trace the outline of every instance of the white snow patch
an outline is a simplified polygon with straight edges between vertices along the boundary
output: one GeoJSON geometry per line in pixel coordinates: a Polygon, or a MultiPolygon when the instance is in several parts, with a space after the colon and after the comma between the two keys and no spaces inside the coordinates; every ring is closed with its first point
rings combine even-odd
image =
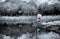
{"type": "Polygon", "coordinates": [[[7,0],[0,0],[0,2],[5,2],[7,0]]]}
{"type": "Polygon", "coordinates": [[[20,0],[22,1],[26,1],[27,3],[31,1],[32,0],[20,0]]]}
{"type": "Polygon", "coordinates": [[[51,22],[44,22],[40,24],[44,25],[60,25],[60,21],[55,21],[51,22]]]}
{"type": "Polygon", "coordinates": [[[51,33],[44,33],[43,35],[43,33],[40,35],[38,35],[38,39],[60,39],[60,36],[57,34],[53,32],[49,32],[51,33]]]}

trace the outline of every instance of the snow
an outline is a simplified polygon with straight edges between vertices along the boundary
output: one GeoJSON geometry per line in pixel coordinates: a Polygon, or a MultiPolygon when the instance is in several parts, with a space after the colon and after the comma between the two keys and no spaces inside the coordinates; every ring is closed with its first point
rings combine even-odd
{"type": "Polygon", "coordinates": [[[0,0],[0,2],[5,2],[7,0],[0,0]]]}
{"type": "MultiPolygon", "coordinates": [[[[48,32],[50,33],[45,33],[37,34],[37,39],[60,39],[60,36],[57,34],[53,32],[48,32]]],[[[16,38],[19,39],[35,39],[36,38],[35,34],[34,36],[31,37],[33,38],[30,38],[31,34],[27,33],[25,34],[21,34],[23,35],[16,38]]],[[[14,37],[11,38],[10,36],[6,36],[4,35],[3,39],[14,39],[14,37]]]]}
{"type": "Polygon", "coordinates": [[[60,21],[55,21],[51,22],[44,22],[40,24],[44,25],[60,25],[60,21]]]}

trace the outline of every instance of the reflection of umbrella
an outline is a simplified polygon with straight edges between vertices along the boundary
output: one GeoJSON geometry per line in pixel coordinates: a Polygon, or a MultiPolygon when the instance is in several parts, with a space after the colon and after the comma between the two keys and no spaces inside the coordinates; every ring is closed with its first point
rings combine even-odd
{"type": "Polygon", "coordinates": [[[38,14],[37,17],[39,19],[43,18],[42,17],[42,14],[38,14]]]}

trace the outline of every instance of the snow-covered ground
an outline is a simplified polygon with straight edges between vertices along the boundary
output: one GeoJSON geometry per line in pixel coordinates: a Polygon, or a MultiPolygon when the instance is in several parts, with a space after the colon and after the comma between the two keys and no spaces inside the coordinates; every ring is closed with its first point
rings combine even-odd
{"type": "MultiPolygon", "coordinates": [[[[60,39],[60,38],[59,34],[53,33],[55,32],[51,32],[49,33],[45,33],[37,34],[37,39],[60,39]]],[[[31,34],[27,33],[28,34],[23,34],[22,36],[15,38],[18,39],[36,39],[36,36],[35,35],[31,37],[31,34]]],[[[5,36],[4,34],[3,39],[14,39],[15,37],[10,38],[12,37],[9,36],[5,36]]]]}

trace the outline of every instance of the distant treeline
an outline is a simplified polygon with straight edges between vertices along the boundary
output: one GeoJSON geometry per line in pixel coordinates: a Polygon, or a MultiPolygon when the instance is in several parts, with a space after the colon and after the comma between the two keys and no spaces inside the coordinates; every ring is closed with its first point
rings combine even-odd
{"type": "Polygon", "coordinates": [[[16,10],[7,11],[6,9],[1,9],[0,12],[0,16],[23,16],[21,15],[25,16],[28,15],[33,16],[37,14],[37,13],[33,11],[29,12],[27,10],[27,13],[20,9],[16,10]]]}
{"type": "MultiPolygon", "coordinates": [[[[45,5],[41,5],[38,7],[37,8],[29,5],[28,7],[27,4],[24,8],[20,7],[18,9],[10,10],[7,9],[3,7],[0,7],[0,16],[23,16],[21,15],[25,16],[24,15],[28,16],[26,15],[33,16],[34,16],[38,14],[39,13],[43,15],[60,15],[60,6],[59,8],[60,4],[50,5],[50,6],[47,4],[43,4],[45,5]],[[59,6],[58,7],[58,5],[59,5],[59,6]],[[26,8],[25,9],[25,7],[26,7],[26,8]]],[[[8,6],[8,8],[9,8],[9,7],[8,6]]]]}
{"type": "Polygon", "coordinates": [[[24,13],[25,12],[20,9],[18,10],[7,11],[6,9],[0,10],[0,16],[17,16],[28,15],[32,15],[33,16],[38,14],[39,13],[43,14],[44,15],[60,15],[60,10],[58,8],[54,7],[54,9],[50,10],[44,10],[44,11],[39,8],[38,8],[37,12],[24,13]]]}
{"type": "Polygon", "coordinates": [[[54,7],[54,9],[50,10],[44,10],[44,11],[40,9],[38,9],[38,13],[40,13],[44,15],[60,15],[60,10],[58,8],[54,7]]]}

